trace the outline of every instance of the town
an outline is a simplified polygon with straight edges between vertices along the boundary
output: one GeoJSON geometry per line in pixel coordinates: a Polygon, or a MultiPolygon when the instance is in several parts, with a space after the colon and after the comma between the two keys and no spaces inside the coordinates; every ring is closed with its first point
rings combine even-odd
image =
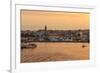
{"type": "Polygon", "coordinates": [[[21,31],[21,42],[88,42],[89,44],[89,30],[88,29],[86,30],[49,30],[48,31],[47,26],[45,26],[44,29],[35,31],[27,30],[21,31]]]}

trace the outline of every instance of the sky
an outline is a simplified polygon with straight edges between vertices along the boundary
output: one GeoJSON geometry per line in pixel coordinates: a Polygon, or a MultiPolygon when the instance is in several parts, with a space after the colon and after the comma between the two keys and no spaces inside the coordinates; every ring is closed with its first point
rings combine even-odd
{"type": "Polygon", "coordinates": [[[48,11],[34,10],[21,10],[21,22],[20,20],[21,26],[21,30],[35,30],[44,29],[45,26],[47,26],[48,30],[70,30],[85,29],[89,29],[90,15],[89,13],[85,13],[81,12],[82,13],[78,12],[68,12],[54,11],[48,11]]]}

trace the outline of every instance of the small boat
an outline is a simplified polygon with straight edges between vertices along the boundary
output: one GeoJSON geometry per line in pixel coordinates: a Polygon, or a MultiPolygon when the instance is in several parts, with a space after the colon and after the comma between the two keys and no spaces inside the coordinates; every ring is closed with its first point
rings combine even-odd
{"type": "Polygon", "coordinates": [[[38,46],[36,44],[30,43],[22,43],[21,46],[22,50],[24,48],[36,48],[38,46]]]}
{"type": "Polygon", "coordinates": [[[28,48],[36,48],[38,46],[35,44],[30,44],[29,43],[28,48]]]}
{"type": "Polygon", "coordinates": [[[83,45],[82,44],[82,48],[85,48],[87,46],[83,45]]]}

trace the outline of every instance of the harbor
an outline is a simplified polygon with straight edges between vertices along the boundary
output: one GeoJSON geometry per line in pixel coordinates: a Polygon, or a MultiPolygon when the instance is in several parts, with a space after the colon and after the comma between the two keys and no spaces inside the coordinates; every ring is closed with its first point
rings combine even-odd
{"type": "Polygon", "coordinates": [[[22,63],[26,63],[29,62],[27,63],[38,62],[48,62],[53,61],[51,62],[56,61],[68,61],[83,60],[89,60],[89,44],[87,43],[56,43],[58,42],[54,43],[48,43],[50,42],[44,43],[38,43],[40,42],[36,43],[32,42],[38,46],[36,48],[32,47],[34,48],[27,48],[21,49],[21,61],[22,63]],[[81,46],[84,45],[86,46],[81,46]]]}

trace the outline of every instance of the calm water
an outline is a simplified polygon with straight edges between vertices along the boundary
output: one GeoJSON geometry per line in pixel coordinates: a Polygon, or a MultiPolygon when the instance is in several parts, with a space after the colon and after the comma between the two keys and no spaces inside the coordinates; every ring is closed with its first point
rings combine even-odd
{"type": "Polygon", "coordinates": [[[49,43],[45,42],[47,43],[33,43],[37,45],[37,47],[35,48],[30,48],[22,49],[21,54],[21,62],[36,62],[51,61],[60,61],[75,60],[85,60],[89,59],[89,43],[49,43]]]}

